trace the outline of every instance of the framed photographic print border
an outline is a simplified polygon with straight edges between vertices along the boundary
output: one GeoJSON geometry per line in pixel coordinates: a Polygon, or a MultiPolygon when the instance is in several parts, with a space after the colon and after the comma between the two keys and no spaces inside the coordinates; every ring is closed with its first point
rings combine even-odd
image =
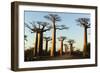
{"type": "Polygon", "coordinates": [[[16,1],[18,2],[12,2],[11,5],[11,70],[16,71],[22,71],[33,70],[37,70],[52,69],[66,68],[70,68],[83,67],[88,67],[97,66],[97,7],[95,6],[89,6],[75,5],[60,4],[56,4],[44,3],[40,3],[26,2],[20,2],[16,1]],[[31,6],[37,6],[52,7],[56,7],[67,8],[65,7],[69,8],[73,8],[84,9],[93,9],[95,12],[95,64],[91,64],[77,65],[67,65],[57,66],[43,67],[35,67],[31,68],[33,67],[27,68],[19,68],[19,55],[18,57],[19,53],[19,16],[20,18],[19,13],[19,6],[21,5],[26,6],[24,5],[31,6]]]}

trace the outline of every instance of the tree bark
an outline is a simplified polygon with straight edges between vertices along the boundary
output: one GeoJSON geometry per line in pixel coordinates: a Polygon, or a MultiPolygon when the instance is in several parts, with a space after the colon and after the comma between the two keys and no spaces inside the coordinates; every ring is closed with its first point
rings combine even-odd
{"type": "Polygon", "coordinates": [[[37,53],[39,56],[40,50],[40,33],[38,33],[38,44],[37,53]]]}
{"type": "Polygon", "coordinates": [[[73,51],[73,44],[71,42],[70,47],[70,55],[72,55],[73,51]]]}
{"type": "Polygon", "coordinates": [[[65,51],[66,55],[68,51],[68,46],[66,44],[65,46],[65,51]]]}
{"type": "Polygon", "coordinates": [[[56,48],[56,30],[55,21],[53,21],[53,25],[52,36],[52,46],[51,50],[52,48],[50,55],[51,56],[55,56],[56,48]]]}
{"type": "Polygon", "coordinates": [[[60,52],[60,56],[62,56],[63,52],[63,40],[61,40],[61,45],[60,52]]]}
{"type": "Polygon", "coordinates": [[[43,32],[39,32],[39,39],[38,46],[39,52],[39,56],[42,56],[43,54],[43,32]]]}
{"type": "Polygon", "coordinates": [[[45,50],[46,48],[46,54],[48,50],[48,41],[46,39],[46,45],[45,50]]]}
{"type": "Polygon", "coordinates": [[[87,51],[86,52],[87,48],[87,28],[84,28],[84,45],[83,52],[83,56],[86,57],[87,51]]]}
{"type": "Polygon", "coordinates": [[[34,51],[34,55],[37,56],[37,48],[38,44],[37,46],[38,42],[38,33],[36,31],[36,35],[35,46],[34,50],[35,49],[34,51]]]}

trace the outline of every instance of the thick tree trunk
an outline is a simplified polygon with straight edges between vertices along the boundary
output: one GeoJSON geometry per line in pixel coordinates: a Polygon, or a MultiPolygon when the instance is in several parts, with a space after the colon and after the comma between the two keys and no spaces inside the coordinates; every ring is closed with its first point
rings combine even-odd
{"type": "Polygon", "coordinates": [[[73,51],[73,44],[70,44],[70,55],[72,55],[73,51]]]}
{"type": "Polygon", "coordinates": [[[61,45],[60,52],[60,56],[62,56],[63,52],[63,41],[61,39],[61,45]]]}
{"type": "Polygon", "coordinates": [[[40,36],[39,47],[39,56],[42,56],[43,54],[43,32],[40,32],[40,36]]]}
{"type": "Polygon", "coordinates": [[[40,38],[40,33],[38,33],[38,44],[37,53],[39,57],[40,49],[40,44],[41,46],[40,42],[41,36],[40,38]]]}
{"type": "Polygon", "coordinates": [[[36,31],[36,35],[35,46],[34,51],[34,55],[37,56],[37,48],[38,44],[37,46],[38,42],[38,33],[36,31]]]}
{"type": "Polygon", "coordinates": [[[62,49],[61,48],[62,54],[63,56],[63,39],[61,42],[61,47],[62,49]]]}
{"type": "Polygon", "coordinates": [[[48,41],[46,40],[45,52],[47,55],[48,49],[48,41]]]}
{"type": "Polygon", "coordinates": [[[87,28],[84,28],[84,45],[83,52],[83,56],[86,57],[87,53],[86,49],[87,51],[87,28]]]}
{"type": "Polygon", "coordinates": [[[66,55],[68,51],[68,46],[66,44],[65,46],[65,51],[66,55]]]}
{"type": "Polygon", "coordinates": [[[54,56],[54,49],[55,45],[54,34],[54,29],[52,29],[52,46],[50,54],[50,56],[54,56]]]}
{"type": "Polygon", "coordinates": [[[55,56],[56,48],[56,30],[55,21],[53,21],[53,25],[52,36],[52,46],[50,56],[55,56]]]}

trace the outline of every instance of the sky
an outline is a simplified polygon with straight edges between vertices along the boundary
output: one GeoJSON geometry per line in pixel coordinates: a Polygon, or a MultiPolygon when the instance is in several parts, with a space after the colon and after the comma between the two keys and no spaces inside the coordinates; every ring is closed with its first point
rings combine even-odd
{"type": "MultiPolygon", "coordinates": [[[[49,23],[51,23],[50,21],[43,17],[49,14],[57,14],[61,19],[61,21],[56,23],[56,25],[67,25],[65,26],[70,28],[66,30],[56,30],[56,38],[61,37],[59,36],[64,36],[68,38],[64,41],[64,44],[68,44],[67,40],[68,41],[70,39],[76,40],[75,41],[74,46],[76,51],[78,49],[82,51],[83,49],[83,44],[84,40],[83,42],[84,35],[84,31],[83,27],[82,27],[76,24],[78,24],[76,21],[76,19],[81,18],[90,18],[91,16],[90,14],[84,13],[73,13],[69,12],[71,13],[64,12],[66,13],[62,12],[55,12],[57,13],[53,12],[45,12],[39,11],[41,12],[37,11],[39,12],[35,11],[24,11],[24,21],[26,24],[27,22],[29,26],[32,27],[31,23],[30,25],[29,22],[38,21],[45,21],[49,23]]],[[[25,27],[24,26],[25,30],[24,28],[25,33],[23,34],[27,35],[27,40],[29,40],[25,42],[25,49],[29,49],[30,47],[34,47],[35,41],[35,33],[31,33],[31,30],[29,28],[25,27]]],[[[45,31],[44,36],[49,36],[51,37],[52,36],[51,32],[52,34],[52,30],[46,32],[45,31]]],[[[57,50],[56,48],[57,51],[60,47],[60,40],[59,42],[57,38],[56,41],[56,46],[57,50]]],[[[90,40],[90,33],[89,35],[90,30],[89,28],[88,33],[88,43],[90,40]]],[[[50,40],[48,48],[52,47],[51,46],[51,42],[50,40]]],[[[45,41],[42,42],[44,43],[43,46],[44,46],[43,49],[45,46],[45,41]]]]}

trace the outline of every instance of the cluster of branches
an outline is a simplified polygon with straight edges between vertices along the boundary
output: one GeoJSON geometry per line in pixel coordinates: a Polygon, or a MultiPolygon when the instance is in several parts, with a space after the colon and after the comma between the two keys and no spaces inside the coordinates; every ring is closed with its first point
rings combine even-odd
{"type": "MultiPolygon", "coordinates": [[[[61,18],[57,15],[56,14],[49,14],[49,15],[43,17],[51,21],[51,23],[48,23],[49,22],[37,21],[37,22],[29,22],[29,23],[25,23],[25,26],[31,30],[31,33],[36,33],[36,41],[35,41],[35,56],[38,52],[40,56],[42,54],[42,51],[43,51],[43,33],[50,30],[50,29],[53,29],[52,33],[53,31],[52,40],[53,40],[53,43],[56,43],[56,31],[58,29],[58,30],[68,29],[68,27],[65,26],[65,25],[58,25],[56,24],[57,21],[61,21],[61,18]],[[32,27],[28,25],[31,24],[32,25],[32,27]],[[37,50],[40,50],[37,52],[37,50]]],[[[56,44],[51,45],[53,46],[53,52],[55,51],[56,48],[55,46],[56,46],[56,44]],[[54,46],[53,45],[54,45],[54,46]]],[[[48,46],[46,45],[46,51],[48,46]]],[[[45,37],[45,39],[48,39],[45,37]]],[[[48,41],[46,40],[46,42],[48,41]]],[[[46,43],[47,44],[47,43],[46,43]]],[[[53,54],[54,54],[54,53],[53,54]]]]}

